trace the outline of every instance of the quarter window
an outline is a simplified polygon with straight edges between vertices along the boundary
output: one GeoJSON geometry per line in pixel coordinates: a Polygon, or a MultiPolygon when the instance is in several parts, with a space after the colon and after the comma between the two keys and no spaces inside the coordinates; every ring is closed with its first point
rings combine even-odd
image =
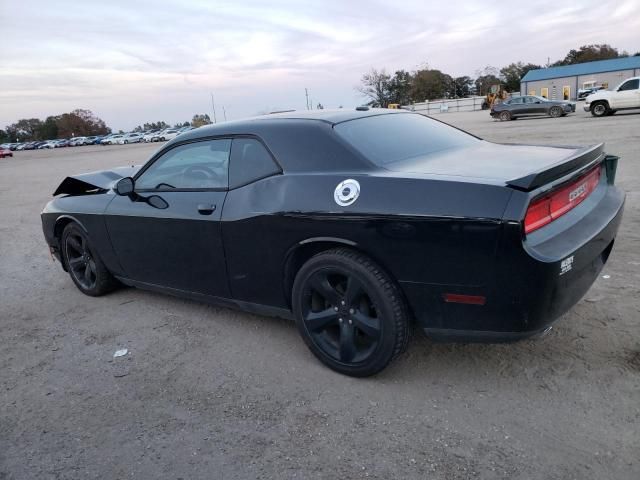
{"type": "Polygon", "coordinates": [[[136,179],[136,190],[165,190],[169,191],[179,189],[219,189],[228,187],[228,168],[231,139],[218,139],[185,144],[174,148],[168,151],[160,157],[136,179]]]}
{"type": "Polygon", "coordinates": [[[232,145],[230,158],[229,181],[229,187],[233,188],[248,184],[255,181],[275,174],[280,173],[280,169],[274,161],[270,154],[259,140],[251,138],[235,138],[232,145]]]}

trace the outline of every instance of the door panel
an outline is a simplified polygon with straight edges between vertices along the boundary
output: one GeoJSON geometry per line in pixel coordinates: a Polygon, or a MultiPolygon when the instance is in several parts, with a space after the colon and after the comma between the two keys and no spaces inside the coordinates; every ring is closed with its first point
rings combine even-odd
{"type": "Polygon", "coordinates": [[[228,298],[229,294],[224,253],[222,245],[220,219],[226,192],[183,192],[156,192],[168,205],[165,209],[155,207],[141,200],[153,194],[134,195],[130,197],[116,196],[106,210],[106,224],[114,250],[127,277],[133,280],[187,291],[228,298]]]}

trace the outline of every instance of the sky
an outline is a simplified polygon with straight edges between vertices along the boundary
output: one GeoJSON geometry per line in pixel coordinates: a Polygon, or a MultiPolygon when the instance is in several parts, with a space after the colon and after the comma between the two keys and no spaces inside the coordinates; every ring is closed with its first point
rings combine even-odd
{"type": "Polygon", "coordinates": [[[454,76],[471,75],[488,65],[499,68],[515,61],[543,64],[563,58],[569,50],[585,44],[606,43],[631,53],[640,51],[640,0],[586,0],[576,3],[544,0],[506,4],[450,0],[445,2],[358,0],[296,0],[246,1],[186,0],[181,1],[91,0],[0,0],[2,39],[0,46],[0,128],[21,118],[42,118],[79,108],[90,109],[115,130],[129,130],[142,123],[162,120],[172,123],[190,120],[195,113],[212,113],[211,96],[213,92],[217,121],[236,119],[274,110],[306,108],[305,87],[314,105],[353,107],[366,101],[356,90],[362,75],[372,68],[393,72],[398,69],[414,70],[427,65],[454,76]]]}

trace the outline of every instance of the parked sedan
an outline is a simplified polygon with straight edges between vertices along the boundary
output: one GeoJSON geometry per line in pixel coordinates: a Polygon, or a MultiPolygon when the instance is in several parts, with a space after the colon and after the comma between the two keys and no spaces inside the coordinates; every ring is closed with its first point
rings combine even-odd
{"type": "Polygon", "coordinates": [[[86,137],[75,137],[69,140],[69,146],[73,146],[72,147],[85,145],[86,137]]]}
{"type": "Polygon", "coordinates": [[[13,157],[13,152],[9,149],[0,147],[0,158],[11,157],[13,157]]]}
{"type": "Polygon", "coordinates": [[[124,135],[118,134],[114,135],[113,135],[105,137],[101,142],[102,145],[113,145],[118,143],[118,141],[124,137],[124,135]]]}
{"type": "Polygon", "coordinates": [[[58,140],[48,140],[50,141],[46,141],[37,147],[39,148],[37,149],[52,149],[57,148],[58,144],[58,140]]]}
{"type": "Polygon", "coordinates": [[[175,128],[169,128],[155,134],[151,139],[152,142],[166,141],[175,138],[179,133],[179,129],[175,128]]]}
{"type": "Polygon", "coordinates": [[[550,100],[537,96],[522,96],[515,97],[493,105],[490,112],[491,116],[502,121],[508,121],[523,116],[537,116],[544,115],[552,117],[560,117],[575,112],[575,104],[571,102],[550,100]]]}
{"type": "Polygon", "coordinates": [[[117,143],[120,144],[138,143],[142,141],[143,135],[142,133],[132,132],[133,133],[128,133],[123,136],[122,138],[118,139],[117,143]]]}
{"type": "Polygon", "coordinates": [[[402,110],[371,109],[366,111],[344,110],[281,113],[244,121],[205,126],[183,134],[163,146],[145,165],[71,176],[62,181],[41,215],[46,242],[80,291],[91,296],[104,295],[121,283],[260,313],[294,319],[304,340],[317,359],[341,373],[363,377],[378,372],[406,348],[411,321],[436,340],[505,341],[529,337],[543,332],[587,292],[610,255],[622,216],[625,193],[614,185],[618,157],[606,154],[602,144],[582,148],[504,145],[487,142],[428,117],[402,110]]]}

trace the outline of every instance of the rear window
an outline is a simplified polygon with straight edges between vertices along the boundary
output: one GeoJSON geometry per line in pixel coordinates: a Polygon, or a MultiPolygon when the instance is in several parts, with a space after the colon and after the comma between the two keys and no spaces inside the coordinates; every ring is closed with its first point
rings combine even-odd
{"type": "Polygon", "coordinates": [[[383,166],[449,149],[465,147],[477,143],[479,139],[445,124],[419,114],[403,113],[401,114],[386,114],[356,119],[337,124],[334,129],[341,137],[367,158],[379,166],[383,166]]]}

